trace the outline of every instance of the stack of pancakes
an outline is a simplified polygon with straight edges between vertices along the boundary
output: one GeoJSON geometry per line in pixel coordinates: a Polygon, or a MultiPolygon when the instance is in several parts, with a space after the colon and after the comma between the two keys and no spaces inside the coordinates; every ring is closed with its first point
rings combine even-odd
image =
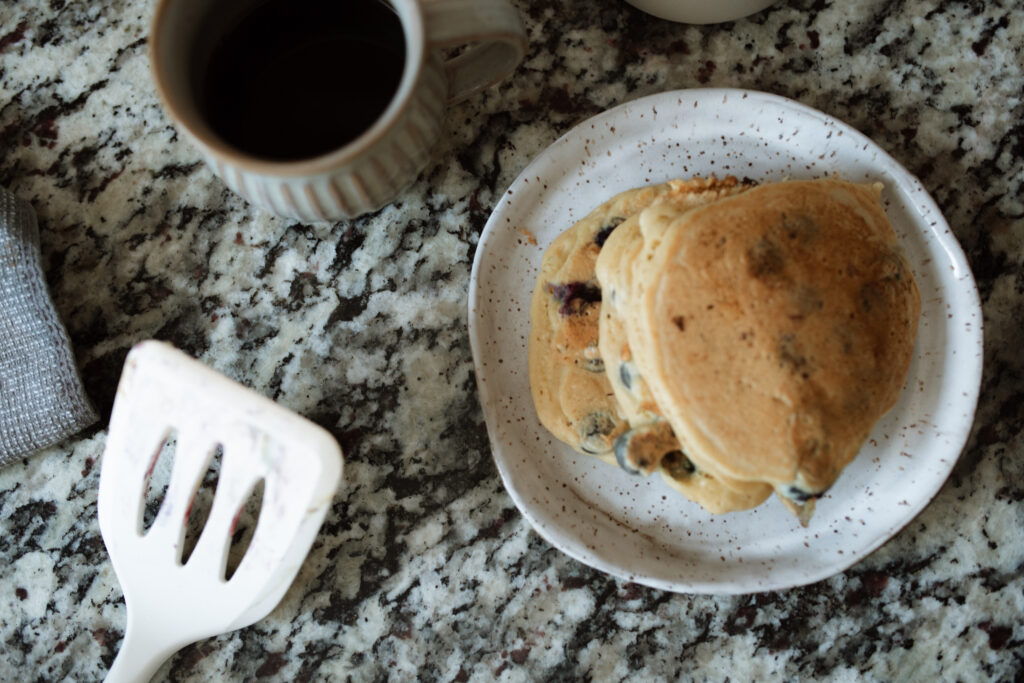
{"type": "Polygon", "coordinates": [[[920,308],[920,293],[879,201],[880,185],[856,185],[832,179],[762,184],[712,178],[672,182],[625,192],[611,199],[557,238],[546,251],[531,303],[530,375],[533,398],[541,422],[562,442],[640,475],[657,472],[675,489],[713,513],[753,508],[774,492],[806,524],[815,503],[853,458],[877,420],[897,402],[910,363],[920,308]]]}

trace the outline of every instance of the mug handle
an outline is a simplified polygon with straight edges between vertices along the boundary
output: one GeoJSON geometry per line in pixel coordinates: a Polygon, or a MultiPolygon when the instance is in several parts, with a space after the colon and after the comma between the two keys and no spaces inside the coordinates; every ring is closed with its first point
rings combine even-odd
{"type": "Polygon", "coordinates": [[[505,0],[422,0],[421,5],[423,10],[426,38],[431,50],[471,44],[464,52],[444,63],[449,85],[449,103],[456,103],[509,76],[525,55],[527,44],[525,29],[518,11],[505,0]]]}

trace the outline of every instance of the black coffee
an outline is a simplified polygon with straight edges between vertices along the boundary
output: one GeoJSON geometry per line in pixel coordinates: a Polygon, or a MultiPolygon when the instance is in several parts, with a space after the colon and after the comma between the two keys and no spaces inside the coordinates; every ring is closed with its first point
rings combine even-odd
{"type": "Polygon", "coordinates": [[[258,6],[216,43],[197,94],[201,110],[215,132],[230,145],[257,157],[282,161],[308,159],[339,148],[366,131],[388,106],[401,80],[406,52],[401,22],[392,9],[378,0],[268,0],[258,6]]]}

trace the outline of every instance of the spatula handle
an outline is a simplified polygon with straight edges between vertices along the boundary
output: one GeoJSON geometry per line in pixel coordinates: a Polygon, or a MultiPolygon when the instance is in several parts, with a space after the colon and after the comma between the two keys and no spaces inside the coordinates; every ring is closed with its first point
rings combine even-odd
{"type": "Polygon", "coordinates": [[[168,644],[167,635],[163,633],[159,623],[141,623],[134,619],[129,609],[125,635],[120,649],[105,679],[106,683],[144,683],[150,681],[164,661],[187,643],[176,643],[168,644]]]}

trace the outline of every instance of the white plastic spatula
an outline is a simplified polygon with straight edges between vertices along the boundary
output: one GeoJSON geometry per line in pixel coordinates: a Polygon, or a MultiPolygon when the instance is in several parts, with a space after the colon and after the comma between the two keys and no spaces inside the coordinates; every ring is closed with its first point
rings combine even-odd
{"type": "Polygon", "coordinates": [[[126,599],[127,625],[122,645],[106,681],[147,681],[167,657],[189,643],[250,625],[267,615],[281,599],[307,555],[339,484],[342,464],[340,448],[325,430],[217,373],[166,344],[151,341],[139,344],[128,355],[117,391],[100,475],[98,513],[101,532],[126,599]],[[208,519],[186,564],[181,562],[187,519],[191,504],[213,455],[222,451],[220,472],[208,519]],[[239,514],[259,481],[264,480],[262,504],[252,539],[233,576],[224,580],[231,538],[239,514]],[[148,479],[170,432],[177,433],[174,463],[166,493],[150,528],[143,534],[144,505],[148,479]]]}

